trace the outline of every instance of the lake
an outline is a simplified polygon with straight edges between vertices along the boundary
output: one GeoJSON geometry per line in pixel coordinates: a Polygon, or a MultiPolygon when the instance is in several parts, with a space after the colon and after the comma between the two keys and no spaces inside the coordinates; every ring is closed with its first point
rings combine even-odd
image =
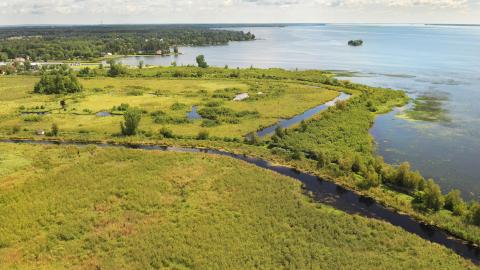
{"type": "Polygon", "coordinates": [[[378,145],[377,150],[387,162],[396,164],[408,160],[414,169],[418,169],[427,177],[434,177],[445,190],[459,188],[467,198],[478,198],[480,191],[480,96],[480,26],[372,25],[296,25],[285,27],[263,27],[235,28],[254,33],[258,40],[246,42],[232,42],[227,46],[187,47],[180,48],[182,55],[176,56],[128,57],[121,59],[124,64],[136,65],[141,59],[148,65],[168,65],[175,60],[178,65],[194,64],[196,55],[204,54],[208,63],[215,66],[244,67],[280,67],[288,69],[312,69],[357,71],[356,76],[345,79],[374,86],[387,87],[406,90],[412,98],[423,100],[434,100],[435,107],[433,111],[441,116],[436,119],[413,121],[400,117],[407,107],[379,117],[371,131],[378,145]],[[358,47],[347,46],[347,42],[353,39],[362,39],[365,45],[358,47]]]}

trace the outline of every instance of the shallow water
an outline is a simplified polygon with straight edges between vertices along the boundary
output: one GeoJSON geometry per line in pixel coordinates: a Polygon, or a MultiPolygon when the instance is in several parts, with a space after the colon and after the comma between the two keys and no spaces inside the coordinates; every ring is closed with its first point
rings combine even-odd
{"type": "Polygon", "coordinates": [[[259,40],[246,42],[233,42],[225,46],[179,48],[183,55],[175,57],[131,57],[123,59],[124,63],[135,65],[142,59],[146,64],[169,65],[173,60],[180,64],[194,64],[196,55],[204,54],[208,63],[215,66],[246,67],[278,67],[287,68],[341,70],[357,71],[360,76],[348,78],[353,81],[373,85],[407,90],[413,97],[426,92],[437,92],[449,98],[442,103],[451,122],[415,122],[397,118],[390,114],[380,117],[371,131],[378,144],[378,152],[384,156],[387,162],[396,163],[403,161],[411,161],[413,169],[419,169],[426,177],[434,177],[444,189],[460,188],[467,197],[478,197],[480,190],[480,100],[480,27],[470,26],[379,25],[311,25],[305,26],[242,28],[255,34],[259,40]],[[359,47],[348,46],[347,42],[352,39],[364,39],[364,45],[359,47]]]}
{"type": "Polygon", "coordinates": [[[188,120],[193,120],[202,119],[202,116],[198,113],[197,108],[196,106],[192,106],[192,107],[191,111],[187,113],[187,116],[188,120]]]}

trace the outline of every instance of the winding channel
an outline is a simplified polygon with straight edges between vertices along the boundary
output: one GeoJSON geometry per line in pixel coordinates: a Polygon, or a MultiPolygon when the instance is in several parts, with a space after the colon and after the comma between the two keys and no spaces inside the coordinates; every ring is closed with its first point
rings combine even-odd
{"type": "Polygon", "coordinates": [[[96,143],[65,141],[46,141],[6,139],[0,141],[2,143],[10,143],[44,145],[72,145],[79,146],[94,145],[105,148],[110,147],[119,147],[132,149],[151,150],[174,152],[203,153],[234,158],[297,180],[303,184],[303,188],[305,192],[310,194],[314,200],[320,203],[326,204],[350,214],[357,214],[365,217],[378,219],[385,221],[401,228],[422,238],[442,245],[450,249],[463,257],[472,261],[476,264],[480,264],[480,247],[455,237],[444,230],[434,226],[418,221],[407,215],[396,212],[379,204],[372,198],[356,194],[356,193],[331,182],[320,179],[316,176],[311,174],[300,172],[294,169],[284,166],[274,165],[265,160],[232,153],[220,150],[193,148],[174,147],[155,145],[131,144],[96,143]]]}
{"type": "Polygon", "coordinates": [[[315,107],[304,112],[289,119],[285,119],[281,120],[276,124],[265,128],[257,132],[257,136],[261,138],[273,134],[278,127],[284,128],[288,128],[292,126],[312,117],[316,114],[329,108],[330,107],[335,105],[337,101],[344,101],[350,99],[351,95],[341,92],[339,96],[332,100],[321,105],[315,107]]]}

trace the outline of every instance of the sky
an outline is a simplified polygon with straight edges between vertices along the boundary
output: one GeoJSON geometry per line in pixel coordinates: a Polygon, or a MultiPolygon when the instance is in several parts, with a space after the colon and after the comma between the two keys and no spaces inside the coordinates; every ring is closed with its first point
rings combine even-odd
{"type": "Polygon", "coordinates": [[[453,23],[480,24],[480,0],[0,0],[0,25],[39,24],[128,24],[140,23],[153,24],[178,23],[324,23],[453,23]]]}

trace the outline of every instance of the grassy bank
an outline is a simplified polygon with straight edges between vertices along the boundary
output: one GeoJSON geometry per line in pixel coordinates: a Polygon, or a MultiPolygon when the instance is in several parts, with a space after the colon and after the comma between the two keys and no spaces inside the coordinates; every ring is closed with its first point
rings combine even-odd
{"type": "Polygon", "coordinates": [[[183,154],[140,151],[136,150],[17,145],[0,144],[1,199],[0,218],[1,268],[91,269],[98,267],[102,269],[207,268],[215,267],[228,269],[249,268],[269,269],[273,268],[416,269],[474,269],[472,265],[446,249],[428,242],[385,223],[345,214],[328,207],[310,202],[302,193],[298,182],[232,159],[201,154],[183,154]]]}

